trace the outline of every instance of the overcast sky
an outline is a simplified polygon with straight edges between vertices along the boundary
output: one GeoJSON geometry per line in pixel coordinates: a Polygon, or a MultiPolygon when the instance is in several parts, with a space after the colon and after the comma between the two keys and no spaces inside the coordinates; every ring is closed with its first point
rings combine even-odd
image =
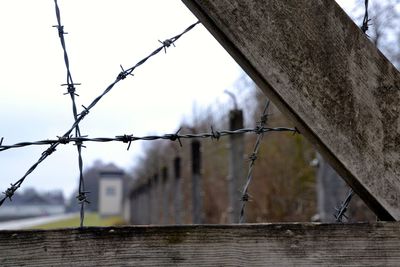
{"type": "MultiPolygon", "coordinates": [[[[176,46],[169,49],[167,54],[161,53],[136,70],[133,77],[129,77],[116,86],[90,113],[81,124],[81,134],[93,137],[111,137],[124,134],[144,135],[152,133],[169,133],[175,131],[183,117],[190,116],[194,101],[201,107],[217,101],[229,101],[228,97],[222,92],[226,89],[235,90],[234,86],[242,71],[234,61],[213,38],[201,24],[176,42],[176,46]]],[[[0,137],[4,137],[4,144],[55,138],[69,129],[73,122],[70,97],[63,95],[65,88],[59,85],[66,82],[66,72],[57,30],[51,26],[56,24],[54,2],[50,0],[0,0],[0,80],[0,119],[1,125],[0,137]]],[[[160,45],[158,40],[164,40],[175,35],[197,20],[179,0],[113,0],[66,0],[59,3],[61,11],[62,23],[68,33],[65,37],[74,81],[83,84],[77,87],[78,105],[87,105],[112,82],[120,71],[120,65],[129,68],[160,45]]],[[[78,172],[75,146],[61,146],[26,179],[21,189],[33,186],[39,190],[62,189],[68,195],[76,188],[78,172]]],[[[19,179],[47,147],[42,146],[8,150],[0,153],[0,190],[4,191],[9,185],[19,179]]],[[[102,144],[86,143],[87,149],[83,150],[84,166],[90,166],[96,158],[106,162],[112,162],[129,170],[140,151],[141,143],[133,143],[128,152],[125,144],[115,143],[102,144]]]]}

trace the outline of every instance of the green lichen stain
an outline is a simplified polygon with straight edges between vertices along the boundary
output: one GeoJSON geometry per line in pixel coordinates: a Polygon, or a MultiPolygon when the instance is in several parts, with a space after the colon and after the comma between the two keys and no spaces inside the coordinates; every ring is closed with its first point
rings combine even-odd
{"type": "Polygon", "coordinates": [[[166,240],[168,244],[178,244],[182,243],[185,239],[187,235],[187,233],[185,232],[181,232],[177,231],[177,232],[172,233],[166,237],[166,240]]]}

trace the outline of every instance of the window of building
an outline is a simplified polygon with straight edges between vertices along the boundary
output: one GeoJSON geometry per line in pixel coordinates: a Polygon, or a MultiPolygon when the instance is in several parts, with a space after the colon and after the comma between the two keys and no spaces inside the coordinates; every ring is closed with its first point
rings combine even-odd
{"type": "Polygon", "coordinates": [[[109,196],[114,196],[116,194],[116,190],[115,187],[109,186],[106,188],[106,195],[109,196]]]}

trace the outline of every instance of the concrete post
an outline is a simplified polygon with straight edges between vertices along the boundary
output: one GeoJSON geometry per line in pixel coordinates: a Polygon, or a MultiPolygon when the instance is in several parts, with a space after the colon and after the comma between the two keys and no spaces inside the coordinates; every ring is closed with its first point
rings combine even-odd
{"type": "Polygon", "coordinates": [[[174,210],[175,224],[181,224],[182,222],[182,212],[181,208],[182,204],[181,180],[181,158],[177,156],[174,160],[174,184],[173,188],[174,204],[174,210]]]}
{"type": "Polygon", "coordinates": [[[199,224],[203,223],[202,212],[202,192],[201,169],[201,154],[200,150],[201,146],[200,142],[197,140],[193,140],[191,144],[192,154],[192,207],[193,224],[199,224]]]}
{"type": "MultiPolygon", "coordinates": [[[[244,174],[243,166],[244,148],[244,135],[231,135],[229,138],[229,166],[228,180],[229,192],[229,219],[230,223],[234,223],[238,221],[240,214],[241,204],[240,200],[241,196],[241,192],[240,191],[246,182],[246,178],[244,174]]],[[[235,130],[243,128],[243,114],[242,110],[236,109],[230,111],[229,116],[229,130],[235,130]]]]}

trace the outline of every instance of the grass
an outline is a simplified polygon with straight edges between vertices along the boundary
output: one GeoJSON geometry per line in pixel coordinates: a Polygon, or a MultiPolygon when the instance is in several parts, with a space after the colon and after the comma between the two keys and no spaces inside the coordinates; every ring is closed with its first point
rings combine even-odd
{"type": "MultiPolygon", "coordinates": [[[[84,226],[112,226],[125,224],[122,218],[118,216],[106,217],[102,218],[96,213],[86,213],[85,215],[84,226]]],[[[79,227],[80,223],[80,218],[78,214],[77,216],[72,218],[53,222],[32,227],[29,228],[31,229],[53,229],[64,228],[79,227]]]]}

